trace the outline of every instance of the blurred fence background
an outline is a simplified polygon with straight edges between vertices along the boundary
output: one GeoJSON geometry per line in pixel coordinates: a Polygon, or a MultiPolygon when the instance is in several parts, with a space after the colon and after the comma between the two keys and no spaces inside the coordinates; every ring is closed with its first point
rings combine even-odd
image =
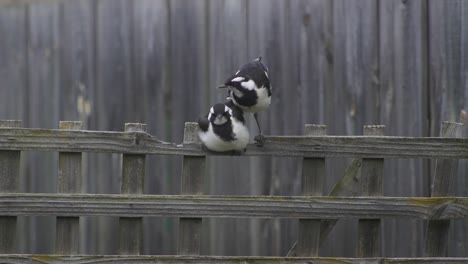
{"type": "MultiPolygon", "coordinates": [[[[269,111],[259,115],[266,135],[303,135],[305,123],[327,124],[329,135],[360,135],[364,124],[386,124],[386,136],[438,136],[441,120],[458,121],[460,112],[468,102],[468,2],[461,0],[442,1],[434,0],[220,0],[0,0],[0,119],[21,119],[24,127],[57,128],[60,119],[82,121],[85,129],[123,131],[125,122],[148,123],[148,132],[165,141],[182,142],[185,121],[196,121],[214,103],[224,100],[225,95],[214,88],[247,61],[260,56],[269,67],[273,88],[273,100],[269,111]]],[[[300,195],[300,158],[231,157],[209,157],[206,194],[267,195],[300,195]]],[[[202,254],[221,255],[286,255],[297,238],[297,220],[229,219],[208,219],[204,223],[202,254]]],[[[384,182],[386,196],[429,196],[433,166],[431,160],[386,160],[384,182]]],[[[423,254],[424,222],[416,220],[384,220],[384,257],[419,256],[423,254]]],[[[84,193],[118,193],[120,189],[120,155],[89,154],[84,157],[84,193]]],[[[21,168],[21,192],[56,192],[56,153],[26,153],[21,168]]],[[[180,190],[181,157],[152,156],[147,159],[145,194],[178,194],[180,190]]],[[[19,217],[20,253],[53,253],[54,219],[46,217],[19,217]]],[[[110,232],[118,223],[116,218],[88,217],[84,229],[83,254],[116,254],[118,234],[110,232]]],[[[176,254],[177,221],[171,218],[145,218],[144,246],[146,254],[176,254]]],[[[354,256],[358,220],[341,220],[323,247],[321,256],[354,256]]],[[[468,256],[468,224],[462,221],[453,221],[450,234],[449,256],[468,256]]],[[[351,160],[337,158],[327,163],[327,194],[351,160]]],[[[451,190],[455,196],[468,196],[467,162],[460,161],[457,181],[451,190]]],[[[248,116],[252,135],[257,131],[253,118],[248,116]]]]}

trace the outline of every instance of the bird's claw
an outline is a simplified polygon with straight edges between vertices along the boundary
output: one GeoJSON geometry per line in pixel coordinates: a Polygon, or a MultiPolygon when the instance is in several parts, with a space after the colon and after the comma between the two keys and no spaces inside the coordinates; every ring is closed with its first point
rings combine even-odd
{"type": "Polygon", "coordinates": [[[263,134],[260,134],[256,136],[255,135],[254,139],[256,143],[256,146],[259,147],[263,147],[263,145],[265,141],[265,136],[264,138],[263,134]]]}

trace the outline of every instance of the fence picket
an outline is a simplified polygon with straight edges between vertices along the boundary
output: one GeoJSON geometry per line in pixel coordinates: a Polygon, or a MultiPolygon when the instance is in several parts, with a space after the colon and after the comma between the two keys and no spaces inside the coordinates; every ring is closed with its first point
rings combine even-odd
{"type": "MultiPolygon", "coordinates": [[[[381,256],[381,219],[360,219],[358,225],[357,257],[376,257],[381,256]]],[[[361,177],[361,196],[382,196],[383,192],[382,191],[383,187],[382,183],[384,171],[384,159],[365,158],[362,160],[361,177]]],[[[383,136],[385,126],[364,126],[364,136],[383,136]]]]}
{"type": "MultiPolygon", "coordinates": [[[[59,152],[59,168],[57,180],[57,193],[81,193],[82,163],[82,153],[78,152],[59,152]]],[[[79,217],[66,217],[58,216],[56,222],[56,244],[55,249],[57,254],[78,254],[79,252],[80,237],[79,230],[79,217]]],[[[82,130],[82,122],[78,121],[60,121],[59,125],[59,129],[74,130],[82,130]]]]}
{"type": "MultiPolygon", "coordinates": [[[[203,185],[202,185],[205,168],[206,156],[183,156],[183,163],[181,185],[181,194],[202,194],[203,185]]],[[[200,242],[202,218],[179,218],[179,225],[178,252],[179,255],[200,255],[200,242]]],[[[193,122],[185,122],[184,143],[195,142],[199,142],[198,135],[198,124],[193,122]]]]}
{"type": "MultiPolygon", "coordinates": [[[[123,154],[122,161],[122,171],[121,194],[142,194],[144,189],[145,163],[146,155],[134,154],[123,154]]],[[[142,248],[142,218],[140,217],[135,218],[125,217],[121,217],[119,220],[119,253],[122,255],[140,255],[142,248]]],[[[132,123],[125,123],[125,132],[146,132],[146,124],[132,123]]]]}
{"type": "MultiPolygon", "coordinates": [[[[443,257],[448,255],[448,231],[450,224],[450,220],[428,220],[425,249],[425,255],[431,257],[443,257]]],[[[455,177],[458,164],[458,160],[454,159],[436,159],[436,164],[431,195],[431,197],[439,197],[448,196],[449,192],[449,187],[455,177]]],[[[463,124],[452,122],[442,122],[440,137],[461,137],[462,133],[463,124]]]]}
{"type": "MultiPolygon", "coordinates": [[[[20,165],[20,151],[0,150],[0,193],[10,193],[17,192],[17,182],[19,177],[20,165]]],[[[0,253],[12,253],[16,252],[16,230],[17,216],[0,216],[0,253]]],[[[0,128],[6,128],[15,127],[17,128],[22,126],[22,122],[19,120],[0,120],[0,128]]]]}
{"type": "MultiPolygon", "coordinates": [[[[323,195],[323,187],[326,174],[325,169],[325,158],[304,158],[302,168],[302,194],[305,196],[319,196],[323,195]]],[[[320,229],[321,219],[299,219],[299,229],[297,247],[297,256],[318,256],[320,247],[320,229]]],[[[305,134],[311,136],[322,136],[326,135],[326,126],[320,125],[305,125],[305,134]]]]}

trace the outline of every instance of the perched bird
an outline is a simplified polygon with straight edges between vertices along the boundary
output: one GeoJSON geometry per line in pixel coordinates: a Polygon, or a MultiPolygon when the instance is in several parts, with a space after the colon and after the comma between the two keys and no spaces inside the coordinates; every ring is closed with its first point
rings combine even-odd
{"type": "Polygon", "coordinates": [[[218,88],[227,88],[229,93],[229,98],[233,103],[241,108],[245,112],[250,112],[254,113],[254,117],[260,133],[254,138],[261,146],[265,140],[261,130],[257,113],[266,110],[269,106],[271,102],[271,89],[272,91],[268,74],[268,69],[261,61],[262,57],[258,57],[258,58],[242,66],[234,75],[227,79],[223,85],[218,86],[218,88]]]}
{"type": "Polygon", "coordinates": [[[234,104],[227,102],[226,104],[220,103],[214,105],[206,116],[202,117],[197,121],[200,128],[199,137],[205,147],[210,150],[218,152],[233,151],[241,151],[245,149],[249,141],[249,131],[245,125],[245,121],[242,110],[234,104]]]}

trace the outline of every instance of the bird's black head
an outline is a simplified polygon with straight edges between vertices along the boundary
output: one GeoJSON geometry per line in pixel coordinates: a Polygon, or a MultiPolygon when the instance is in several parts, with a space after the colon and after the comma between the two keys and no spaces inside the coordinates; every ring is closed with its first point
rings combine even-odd
{"type": "Polygon", "coordinates": [[[230,121],[230,118],[232,114],[232,110],[224,104],[220,103],[219,103],[217,104],[216,104],[211,108],[209,113],[208,118],[213,125],[223,125],[230,121]]]}

